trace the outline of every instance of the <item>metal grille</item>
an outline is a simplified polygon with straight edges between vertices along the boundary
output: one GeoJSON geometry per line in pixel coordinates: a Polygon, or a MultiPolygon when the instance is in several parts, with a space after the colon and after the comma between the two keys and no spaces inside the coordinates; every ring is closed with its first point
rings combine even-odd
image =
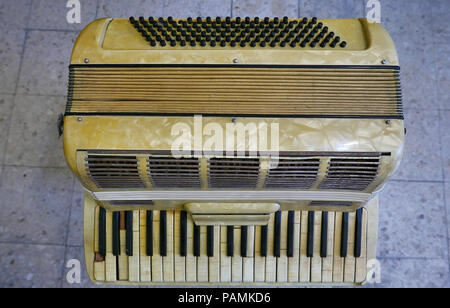
{"type": "Polygon", "coordinates": [[[373,182],[376,177],[380,163],[380,157],[373,157],[369,158],[332,158],[329,165],[327,175],[325,179],[320,186],[320,189],[331,190],[354,190],[363,191],[373,182]]]}
{"type": "Polygon", "coordinates": [[[256,188],[258,182],[260,165],[259,159],[241,158],[232,159],[222,158],[212,158],[209,162],[209,183],[211,188],[240,188],[244,189],[252,188],[256,188]]]}
{"type": "Polygon", "coordinates": [[[297,189],[310,189],[314,184],[317,178],[319,167],[320,169],[320,159],[306,159],[302,160],[282,159],[278,161],[278,166],[274,169],[270,169],[266,181],[265,188],[271,188],[278,189],[276,188],[297,189]]]}
{"type": "Polygon", "coordinates": [[[131,188],[144,188],[144,185],[139,175],[137,160],[136,156],[114,156],[92,155],[88,155],[86,159],[86,165],[87,173],[91,179],[99,188],[104,189],[131,188]]]}
{"type": "Polygon", "coordinates": [[[157,188],[195,188],[199,189],[201,187],[199,159],[193,158],[182,158],[178,159],[171,157],[150,157],[148,161],[148,167],[150,178],[154,187],[157,188]]]}

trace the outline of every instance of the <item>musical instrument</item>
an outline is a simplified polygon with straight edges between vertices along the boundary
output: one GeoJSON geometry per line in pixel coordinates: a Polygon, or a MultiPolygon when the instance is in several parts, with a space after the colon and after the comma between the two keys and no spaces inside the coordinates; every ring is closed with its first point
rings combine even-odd
{"type": "Polygon", "coordinates": [[[376,258],[378,219],[378,193],[400,163],[405,137],[398,60],[393,41],[382,26],[363,19],[333,20],[274,18],[135,18],[125,19],[99,19],[87,26],[76,41],[71,59],[68,100],[63,126],[65,155],[69,166],[85,188],[84,233],[86,266],[91,280],[98,284],[215,285],[360,285],[366,282],[367,264],[376,258]]]}

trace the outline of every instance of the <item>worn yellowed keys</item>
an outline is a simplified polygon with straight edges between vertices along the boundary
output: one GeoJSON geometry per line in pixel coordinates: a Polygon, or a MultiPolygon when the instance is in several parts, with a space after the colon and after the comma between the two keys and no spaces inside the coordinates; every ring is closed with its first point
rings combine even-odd
{"type": "Polygon", "coordinates": [[[289,257],[288,260],[288,281],[291,282],[298,282],[299,280],[299,264],[300,230],[300,222],[301,212],[295,210],[294,215],[294,238],[293,240],[294,244],[293,249],[294,247],[294,253],[293,257],[289,257]]]}
{"type": "Polygon", "coordinates": [[[348,251],[347,256],[344,261],[344,282],[351,283],[355,282],[355,259],[354,255],[355,239],[356,216],[355,211],[349,214],[348,235],[348,251]]]}
{"type": "Polygon", "coordinates": [[[231,282],[231,264],[232,258],[228,256],[227,241],[228,240],[227,235],[227,226],[221,226],[220,229],[220,281],[223,282],[231,282]]]}
{"type": "Polygon", "coordinates": [[[334,238],[334,234],[335,216],[335,212],[328,212],[328,221],[327,244],[327,253],[326,257],[322,259],[322,282],[327,283],[331,283],[333,279],[333,266],[334,238]]]}
{"type": "Polygon", "coordinates": [[[198,282],[208,282],[209,278],[209,272],[208,267],[209,263],[207,251],[207,227],[205,226],[200,226],[200,257],[197,258],[197,268],[198,282]]]}
{"type": "Polygon", "coordinates": [[[128,257],[126,253],[126,213],[122,211],[121,213],[120,211],[120,254],[118,257],[118,275],[120,281],[128,281],[129,279],[129,268],[128,257]]]}
{"type": "Polygon", "coordinates": [[[266,258],[261,256],[261,239],[262,227],[260,226],[256,226],[255,229],[255,239],[254,246],[255,246],[254,253],[254,281],[257,282],[264,282],[265,280],[265,271],[266,273],[265,264],[265,260],[266,258]]]}
{"type": "Polygon", "coordinates": [[[174,249],[175,271],[175,282],[182,282],[186,281],[186,277],[185,273],[186,267],[186,258],[181,256],[181,246],[180,242],[181,236],[181,211],[174,211],[174,249]]]}
{"type": "Polygon", "coordinates": [[[307,246],[308,224],[308,211],[301,211],[300,238],[300,251],[299,274],[300,282],[310,282],[310,271],[311,269],[310,258],[307,257],[307,246]]]}
{"type": "Polygon", "coordinates": [[[241,246],[241,228],[236,226],[235,228],[234,226],[234,255],[232,259],[232,281],[235,282],[242,282],[242,278],[243,271],[242,267],[241,246]]]}
{"type": "Polygon", "coordinates": [[[105,263],[106,261],[106,271],[105,278],[107,282],[115,282],[117,279],[117,269],[116,258],[113,254],[113,234],[112,230],[113,220],[113,212],[106,212],[106,254],[105,263]]]}
{"type": "Polygon", "coordinates": [[[186,281],[189,282],[196,282],[197,280],[197,257],[194,256],[194,225],[192,220],[191,215],[188,214],[187,221],[187,245],[186,268],[186,281]]]}
{"type": "Polygon", "coordinates": [[[99,282],[105,281],[105,269],[106,263],[104,259],[99,253],[99,224],[100,208],[96,206],[95,210],[94,229],[94,250],[95,254],[94,267],[94,279],[97,281],[101,281],[99,282]]]}
{"type": "Polygon", "coordinates": [[[344,282],[344,258],[341,257],[341,252],[342,230],[342,221],[343,213],[339,212],[336,212],[335,215],[334,239],[334,246],[333,251],[334,249],[333,266],[333,282],[344,282]]]}
{"type": "Polygon", "coordinates": [[[322,281],[322,259],[320,255],[321,251],[321,230],[322,212],[317,210],[314,214],[314,235],[313,256],[311,259],[311,282],[318,283],[322,281]]]}
{"type": "Polygon", "coordinates": [[[166,230],[167,230],[166,234],[167,238],[166,240],[167,246],[167,256],[163,256],[163,276],[164,282],[174,282],[174,211],[167,211],[166,230]]]}
{"type": "Polygon", "coordinates": [[[139,233],[139,228],[140,220],[139,211],[133,211],[133,249],[132,247],[133,255],[129,257],[129,282],[140,282],[140,269],[139,262],[140,256],[139,233]]]}
{"type": "Polygon", "coordinates": [[[153,245],[152,268],[152,282],[163,282],[163,267],[162,258],[160,252],[160,211],[153,211],[153,245]]]}
{"type": "Polygon", "coordinates": [[[209,273],[208,268],[209,262],[207,254],[207,227],[205,226],[198,226],[198,227],[200,231],[200,256],[197,257],[197,281],[200,282],[208,282],[209,278],[209,273]]]}
{"type": "Polygon", "coordinates": [[[265,266],[266,270],[265,277],[266,282],[274,282],[276,281],[277,269],[277,261],[274,255],[274,215],[271,215],[271,218],[268,226],[267,253],[266,262],[265,266]]]}
{"type": "Polygon", "coordinates": [[[287,245],[288,223],[288,211],[281,211],[281,226],[280,249],[280,256],[277,260],[277,282],[287,282],[288,263],[287,256],[287,245]]]}
{"type": "Polygon", "coordinates": [[[246,282],[253,282],[254,280],[254,233],[255,227],[253,226],[248,226],[247,229],[247,240],[246,255],[248,256],[243,258],[243,281],[246,282]]]}
{"type": "Polygon", "coordinates": [[[219,282],[220,278],[220,227],[215,225],[214,230],[214,255],[213,257],[209,257],[209,267],[208,265],[209,273],[209,282],[219,282]]]}
{"type": "MultiPolygon", "coordinates": [[[[139,240],[140,251],[139,249],[140,261],[140,282],[151,282],[151,257],[147,255],[147,211],[140,211],[139,220],[140,221],[139,226],[140,230],[139,235],[140,242],[139,240]]],[[[150,243],[151,246],[154,243],[150,243]]]]}

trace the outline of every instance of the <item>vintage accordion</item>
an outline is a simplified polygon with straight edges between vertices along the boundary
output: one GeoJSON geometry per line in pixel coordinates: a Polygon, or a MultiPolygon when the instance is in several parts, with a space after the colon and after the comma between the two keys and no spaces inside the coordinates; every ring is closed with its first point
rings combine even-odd
{"type": "Polygon", "coordinates": [[[69,166],[86,189],[84,207],[84,234],[86,267],[91,280],[98,284],[157,285],[360,285],[366,282],[369,262],[376,258],[378,219],[378,193],[397,167],[401,159],[405,137],[398,60],[393,41],[381,25],[363,19],[333,20],[274,18],[189,18],[185,19],[133,17],[129,19],[99,19],[87,26],[76,41],[71,59],[68,100],[63,127],[65,155],[69,166]]]}

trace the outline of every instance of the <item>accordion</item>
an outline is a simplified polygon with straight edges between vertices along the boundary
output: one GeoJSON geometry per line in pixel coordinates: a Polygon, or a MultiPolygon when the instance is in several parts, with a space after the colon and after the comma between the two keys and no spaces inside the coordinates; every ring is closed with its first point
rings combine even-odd
{"type": "Polygon", "coordinates": [[[398,58],[392,39],[381,25],[362,19],[335,20],[275,18],[189,18],[185,19],[132,17],[128,19],[102,19],[94,21],[83,30],[76,41],[71,58],[68,99],[63,124],[64,151],[68,165],[85,189],[84,212],[84,235],[86,267],[91,280],[98,284],[135,285],[216,285],[221,286],[362,285],[368,280],[368,266],[376,257],[378,218],[378,193],[400,163],[405,139],[398,58]]]}

